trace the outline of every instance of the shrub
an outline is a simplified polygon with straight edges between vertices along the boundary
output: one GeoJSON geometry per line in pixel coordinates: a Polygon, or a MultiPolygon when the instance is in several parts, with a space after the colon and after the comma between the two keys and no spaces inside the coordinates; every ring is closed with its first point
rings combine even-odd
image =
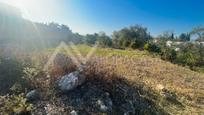
{"type": "Polygon", "coordinates": [[[38,84],[37,78],[36,80],[38,73],[39,75],[39,71],[35,68],[31,68],[27,67],[26,68],[25,67],[23,71],[24,75],[23,78],[29,82],[32,87],[36,87],[38,84]]]}
{"type": "Polygon", "coordinates": [[[193,67],[196,63],[196,59],[194,55],[193,57],[193,54],[189,52],[185,52],[187,53],[183,53],[178,56],[178,63],[181,63],[183,65],[187,65],[191,67],[193,67]]]}
{"type": "Polygon", "coordinates": [[[169,59],[170,59],[171,62],[175,62],[175,61],[177,58],[177,53],[174,49],[172,50],[171,50],[169,59]]]}
{"type": "Polygon", "coordinates": [[[25,97],[24,98],[24,94],[19,94],[21,95],[12,95],[0,96],[0,114],[6,115],[15,114],[26,114],[30,113],[30,112],[32,109],[32,104],[27,103],[26,101],[27,101],[25,97]]]}
{"type": "Polygon", "coordinates": [[[152,43],[146,43],[144,46],[144,50],[146,50],[150,52],[160,53],[161,52],[161,48],[157,45],[152,43]]]}
{"type": "Polygon", "coordinates": [[[40,90],[45,92],[49,92],[50,87],[51,83],[50,82],[51,80],[49,76],[45,73],[42,71],[35,68],[31,68],[28,67],[24,68],[23,73],[24,71],[24,75],[23,77],[30,85],[32,89],[36,89],[36,88],[40,90]]]}
{"type": "Polygon", "coordinates": [[[166,48],[167,49],[163,49],[163,51],[161,53],[161,58],[164,60],[168,60],[172,62],[176,62],[175,61],[177,58],[177,53],[174,49],[166,48]]]}
{"type": "Polygon", "coordinates": [[[134,49],[138,49],[139,48],[140,49],[141,47],[141,50],[144,45],[146,41],[140,40],[141,39],[137,39],[132,43],[131,42],[130,47],[134,49]]]}
{"type": "Polygon", "coordinates": [[[2,57],[2,58],[0,57],[0,84],[0,94],[4,94],[9,93],[9,91],[13,84],[17,82],[22,82],[21,76],[22,78],[22,73],[23,65],[21,63],[14,59],[2,57]]]}

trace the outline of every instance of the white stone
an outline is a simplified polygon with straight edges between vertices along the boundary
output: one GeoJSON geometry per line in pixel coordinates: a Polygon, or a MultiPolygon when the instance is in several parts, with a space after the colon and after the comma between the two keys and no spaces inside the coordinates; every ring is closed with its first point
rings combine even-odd
{"type": "Polygon", "coordinates": [[[107,112],[108,108],[106,105],[103,104],[105,103],[100,100],[98,100],[97,103],[100,107],[100,110],[105,112],[106,110],[107,112]]]}
{"type": "Polygon", "coordinates": [[[74,110],[73,110],[69,113],[72,115],[78,115],[76,111],[74,110]]]}
{"type": "Polygon", "coordinates": [[[58,85],[59,89],[63,91],[64,92],[70,91],[71,90],[82,84],[85,80],[85,76],[81,75],[80,72],[76,71],[74,72],[73,72],[64,76],[58,81],[58,85]]]}
{"type": "Polygon", "coordinates": [[[175,51],[179,51],[181,49],[179,48],[175,48],[175,51]]]}

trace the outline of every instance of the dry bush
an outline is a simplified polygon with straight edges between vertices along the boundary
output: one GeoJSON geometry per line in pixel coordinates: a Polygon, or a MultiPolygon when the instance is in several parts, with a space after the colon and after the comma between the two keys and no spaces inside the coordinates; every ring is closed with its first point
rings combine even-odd
{"type": "MultiPolygon", "coordinates": [[[[145,91],[143,90],[140,92],[144,95],[148,95],[146,97],[158,104],[167,112],[170,113],[179,114],[183,112],[189,113],[189,111],[193,111],[199,114],[204,112],[202,108],[204,108],[203,100],[204,98],[203,89],[204,79],[203,75],[192,71],[186,68],[163,61],[158,58],[154,58],[147,56],[142,57],[134,56],[121,56],[115,55],[113,56],[93,57],[87,66],[86,75],[92,77],[87,77],[93,79],[93,73],[95,73],[97,77],[101,78],[102,80],[98,79],[98,81],[111,81],[105,83],[114,84],[112,76],[120,76],[120,78],[125,78],[129,83],[138,84],[143,84],[142,89],[145,89],[145,91]],[[160,84],[168,91],[165,95],[161,94],[162,93],[155,88],[160,84]],[[165,97],[169,95],[173,99],[169,99],[165,97]],[[157,92],[150,94],[146,92],[157,92]],[[172,108],[177,108],[176,110],[172,108]]],[[[105,85],[110,87],[108,89],[114,88],[109,85],[105,85]]]]}
{"type": "Polygon", "coordinates": [[[123,104],[128,102],[129,101],[135,103],[136,99],[141,105],[138,106],[137,104],[134,105],[136,113],[132,113],[135,114],[156,114],[154,113],[166,114],[159,106],[156,102],[158,95],[157,97],[158,94],[141,82],[130,81],[124,77],[119,75],[115,72],[114,66],[110,65],[106,63],[98,63],[98,59],[96,58],[92,58],[87,64],[86,69],[85,67],[84,73],[86,76],[86,81],[85,85],[90,84],[91,84],[91,87],[96,87],[106,92],[110,93],[110,96],[113,101],[115,107],[112,114],[121,114],[122,112],[121,108],[123,104]]]}
{"type": "Polygon", "coordinates": [[[32,105],[26,102],[26,98],[25,98],[24,94],[19,94],[21,95],[12,95],[0,96],[0,114],[4,115],[19,114],[30,114],[30,112],[32,109],[32,105]]]}

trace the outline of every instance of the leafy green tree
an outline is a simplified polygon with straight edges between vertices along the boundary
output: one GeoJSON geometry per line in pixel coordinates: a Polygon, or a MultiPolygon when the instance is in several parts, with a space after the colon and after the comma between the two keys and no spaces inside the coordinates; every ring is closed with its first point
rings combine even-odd
{"type": "Polygon", "coordinates": [[[186,33],[182,33],[181,35],[180,33],[179,40],[180,41],[184,41],[182,42],[189,41],[190,41],[190,34],[186,33]]]}
{"type": "Polygon", "coordinates": [[[112,41],[110,37],[108,36],[103,32],[101,32],[98,37],[97,40],[100,46],[103,47],[111,47],[112,45],[112,41]]]}
{"type": "Polygon", "coordinates": [[[87,34],[85,37],[85,43],[90,44],[88,45],[92,45],[96,43],[98,36],[98,34],[96,33],[94,34],[87,34]]]}
{"type": "Polygon", "coordinates": [[[150,39],[151,39],[151,37],[147,31],[147,28],[143,27],[139,25],[134,25],[136,26],[131,26],[127,28],[124,28],[118,31],[115,31],[113,34],[113,46],[118,46],[116,47],[123,48],[130,47],[135,49],[136,48],[143,48],[144,44],[150,39]]]}

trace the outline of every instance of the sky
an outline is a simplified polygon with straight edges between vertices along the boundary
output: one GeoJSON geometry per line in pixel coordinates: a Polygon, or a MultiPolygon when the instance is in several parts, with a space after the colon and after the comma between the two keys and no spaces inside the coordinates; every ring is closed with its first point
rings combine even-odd
{"type": "Polygon", "coordinates": [[[22,12],[24,18],[31,20],[35,22],[41,22],[45,23],[52,22],[56,22],[60,24],[64,24],[68,25],[73,32],[77,32],[81,34],[85,34],[98,32],[103,31],[110,35],[115,30],[119,30],[124,27],[126,27],[137,24],[141,25],[148,28],[149,32],[154,36],[158,35],[165,31],[172,31],[177,34],[184,32],[189,32],[193,28],[197,26],[204,25],[204,0],[0,0],[2,2],[18,7],[22,12]]]}

